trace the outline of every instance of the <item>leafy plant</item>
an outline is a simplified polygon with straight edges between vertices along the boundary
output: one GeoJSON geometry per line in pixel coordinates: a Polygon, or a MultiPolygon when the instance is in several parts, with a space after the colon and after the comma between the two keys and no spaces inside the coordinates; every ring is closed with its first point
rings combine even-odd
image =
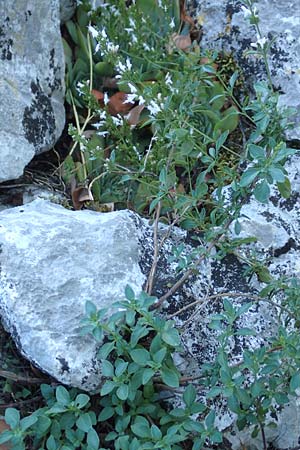
{"type": "Polygon", "coordinates": [[[290,400],[300,387],[299,284],[298,279],[272,278],[264,262],[254,254],[246,258],[238,253],[238,247],[254,240],[229,237],[228,229],[234,222],[236,235],[241,231],[239,216],[242,205],[252,194],[259,202],[266,203],[275,187],[284,198],[289,198],[291,187],[284,167],[286,160],[296,151],[287,147],[283,134],[291,125],[289,121],[292,111],[278,108],[278,94],[274,92],[268,64],[268,53],[272,45],[260,30],[258,13],[252,0],[245,0],[241,8],[259,36],[249,53],[265,60],[268,82],[255,83],[256,98],[240,102],[238,94],[239,73],[235,66],[229,75],[222,66],[222,58],[216,52],[202,53],[193,35],[193,25],[178,1],[137,0],[133,2],[111,0],[105,5],[93,11],[87,1],[82,2],[74,19],[67,22],[65,39],[67,100],[73,111],[73,123],[68,127],[74,143],[63,165],[65,180],[71,183],[74,208],[79,209],[89,200],[97,210],[128,207],[154,220],[155,255],[145,292],[136,297],[131,288],[127,286],[124,300],[115,305],[118,310],[108,318],[106,310],[98,310],[92,302],[86,303],[86,316],[82,323],[83,333],[91,333],[101,345],[98,356],[101,360],[103,384],[99,393],[92,397],[73,389],[42,385],[43,406],[24,418],[14,407],[6,410],[4,419],[11,428],[0,435],[0,443],[10,442],[14,449],[83,450],[144,450],[148,449],[179,450],[185,444],[196,450],[222,443],[222,436],[215,426],[216,408],[219,400],[226,400],[228,409],[236,415],[238,428],[252,427],[253,436],[261,433],[264,450],[267,446],[265,428],[273,425],[269,417],[290,400]],[[252,336],[255,330],[239,327],[239,320],[254,304],[249,302],[236,307],[226,298],[219,312],[211,318],[211,328],[218,334],[219,346],[215,360],[200,368],[201,376],[185,379],[174,363],[174,353],[180,351],[180,337],[173,321],[164,319],[155,310],[195,272],[203,259],[209,257],[220,259],[233,252],[247,265],[246,277],[256,273],[265,286],[252,302],[268,302],[278,308],[278,330],[263,347],[256,349],[245,348],[240,361],[234,365],[229,359],[230,343],[241,336],[252,336]],[[194,232],[199,245],[187,257],[179,246],[169,261],[177,265],[178,281],[159,300],[151,295],[159,249],[157,234],[159,221],[194,232]],[[176,405],[165,398],[166,392],[171,399],[176,396],[176,405]]]}

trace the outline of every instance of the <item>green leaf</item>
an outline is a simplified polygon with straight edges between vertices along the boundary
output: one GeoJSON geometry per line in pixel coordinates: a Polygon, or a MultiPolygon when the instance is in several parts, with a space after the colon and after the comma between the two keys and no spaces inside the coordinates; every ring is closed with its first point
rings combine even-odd
{"type": "Polygon", "coordinates": [[[45,416],[39,416],[36,424],[37,434],[39,435],[43,435],[50,427],[52,423],[51,419],[45,416]]]}
{"type": "Polygon", "coordinates": [[[229,134],[229,131],[227,130],[221,134],[218,138],[216,142],[216,151],[218,152],[219,150],[225,142],[226,141],[229,134]]]}
{"type": "Polygon", "coordinates": [[[14,408],[6,408],[5,413],[5,422],[13,429],[18,427],[20,420],[20,414],[18,410],[14,408]]]}
{"type": "Polygon", "coordinates": [[[23,431],[27,430],[30,427],[37,422],[38,418],[39,417],[35,416],[31,415],[31,416],[26,417],[20,420],[20,426],[22,430],[23,431]]]}
{"type": "Polygon", "coordinates": [[[136,423],[131,426],[131,428],[132,432],[137,436],[141,438],[150,438],[151,436],[150,428],[148,424],[147,425],[142,423],[136,423]]]}
{"type": "Polygon", "coordinates": [[[0,434],[0,444],[2,444],[8,441],[14,436],[13,432],[9,431],[10,430],[6,430],[0,434]]]}
{"type": "Polygon", "coordinates": [[[187,407],[189,407],[195,402],[196,398],[196,390],[195,388],[191,383],[185,390],[183,394],[183,400],[187,407]]]}
{"type": "Polygon", "coordinates": [[[219,120],[215,126],[214,128],[214,132],[218,131],[218,130],[222,131],[226,131],[230,132],[234,131],[237,127],[239,122],[239,114],[237,110],[234,106],[232,106],[225,110],[223,114],[223,119],[219,120]]]}
{"type": "Polygon", "coordinates": [[[283,171],[283,170],[274,167],[270,167],[268,171],[272,178],[275,182],[284,183],[285,179],[285,175],[283,171]]]}
{"type": "Polygon", "coordinates": [[[241,187],[246,187],[250,185],[258,175],[259,175],[260,171],[259,169],[253,167],[248,169],[243,173],[239,183],[241,187]]]}
{"type": "Polygon", "coordinates": [[[70,402],[70,397],[69,393],[66,388],[65,388],[62,386],[58,386],[56,390],[56,398],[58,403],[65,406],[69,404],[70,402]]]}
{"type": "Polygon", "coordinates": [[[110,378],[114,376],[114,367],[110,361],[104,360],[102,363],[102,372],[103,376],[107,377],[111,377],[110,378]]]}
{"type": "Polygon", "coordinates": [[[211,388],[207,394],[207,398],[213,398],[221,394],[223,390],[221,387],[215,386],[211,388]]]}
{"type": "Polygon", "coordinates": [[[213,429],[215,420],[215,411],[213,410],[211,410],[209,414],[207,416],[205,420],[205,424],[208,430],[209,430],[213,429]]]}
{"type": "Polygon", "coordinates": [[[145,366],[149,361],[151,361],[150,353],[145,349],[134,349],[130,351],[130,355],[133,360],[133,361],[141,366],[145,366]]]}
{"type": "Polygon", "coordinates": [[[166,368],[163,368],[161,371],[161,377],[163,381],[167,386],[174,387],[179,387],[179,377],[177,371],[166,368]]]}
{"type": "Polygon", "coordinates": [[[180,344],[180,337],[178,332],[179,331],[174,328],[169,328],[169,327],[164,331],[162,332],[161,336],[163,341],[167,343],[169,345],[173,347],[178,347],[180,344]]]}
{"type": "Polygon", "coordinates": [[[104,408],[103,409],[100,413],[98,417],[98,421],[102,422],[107,420],[113,416],[115,412],[114,408],[110,406],[108,406],[104,408]]]}
{"type": "Polygon", "coordinates": [[[116,383],[112,381],[108,380],[109,381],[106,381],[102,387],[100,392],[102,397],[103,396],[106,395],[112,392],[116,386],[116,383]]]}
{"type": "Polygon", "coordinates": [[[231,89],[232,92],[233,89],[236,81],[239,76],[239,72],[237,71],[235,71],[232,75],[229,80],[229,85],[231,89]]]}
{"type": "Polygon", "coordinates": [[[69,20],[65,22],[65,25],[73,41],[77,46],[79,44],[78,39],[76,26],[72,20],[69,20]]]}
{"type": "Polygon", "coordinates": [[[77,406],[77,407],[81,409],[82,408],[87,405],[88,401],[89,403],[90,397],[86,394],[78,394],[75,399],[75,403],[77,406]]]}
{"type": "Polygon", "coordinates": [[[85,306],[85,311],[86,315],[90,316],[96,314],[97,310],[96,306],[95,305],[95,304],[90,301],[86,301],[85,306]]]}
{"type": "Polygon", "coordinates": [[[136,346],[139,340],[143,337],[147,336],[149,333],[149,331],[144,327],[136,326],[133,331],[131,335],[130,342],[131,346],[134,347],[136,346]]]}
{"type": "Polygon", "coordinates": [[[142,384],[144,385],[148,383],[153,376],[154,376],[155,372],[153,369],[147,368],[144,371],[143,369],[142,380],[142,384]]]}
{"type": "Polygon", "coordinates": [[[165,347],[161,349],[152,356],[155,363],[161,364],[165,357],[167,352],[167,350],[165,347]]]}
{"type": "Polygon", "coordinates": [[[254,330],[246,327],[239,329],[238,331],[234,333],[235,335],[240,336],[255,336],[256,334],[254,330]]]}
{"type": "Polygon", "coordinates": [[[89,413],[85,413],[79,417],[76,422],[77,427],[81,430],[87,433],[91,428],[92,426],[92,421],[89,413]]]}
{"type": "Polygon", "coordinates": [[[291,185],[290,181],[286,176],[285,179],[283,182],[277,182],[277,187],[282,197],[287,199],[288,198],[290,197],[291,193],[291,185]]]}
{"type": "Polygon", "coordinates": [[[151,436],[154,441],[157,441],[161,439],[162,437],[162,433],[159,428],[155,425],[152,425],[151,428],[151,436]]]}
{"type": "Polygon", "coordinates": [[[300,388],[300,372],[296,372],[291,378],[290,383],[290,388],[291,392],[294,392],[295,390],[300,388]]]}
{"type": "Polygon", "coordinates": [[[105,77],[111,77],[113,74],[114,70],[113,65],[107,62],[101,61],[95,65],[94,69],[97,75],[105,77]]]}
{"type": "Polygon", "coordinates": [[[121,400],[123,401],[127,399],[129,394],[129,388],[127,384],[121,384],[118,388],[116,392],[117,397],[121,400]]]}
{"type": "Polygon", "coordinates": [[[54,437],[52,435],[47,439],[46,444],[47,450],[57,450],[57,445],[54,437]]]}
{"type": "Polygon", "coordinates": [[[242,229],[242,227],[239,221],[237,219],[234,224],[234,231],[236,235],[239,235],[242,229]]]}
{"type": "Polygon", "coordinates": [[[133,290],[130,285],[127,284],[125,288],[125,295],[128,300],[133,301],[135,298],[135,294],[133,290]]]}
{"type": "Polygon", "coordinates": [[[92,428],[88,431],[87,438],[87,443],[89,447],[89,450],[98,450],[100,441],[97,432],[92,428]]]}
{"type": "Polygon", "coordinates": [[[95,328],[94,328],[92,332],[93,337],[94,337],[97,342],[101,342],[103,339],[104,334],[103,329],[102,329],[99,327],[95,328]]]}
{"type": "Polygon", "coordinates": [[[98,358],[106,360],[109,354],[111,353],[115,346],[115,343],[113,342],[109,342],[105,344],[103,344],[98,353],[98,358]]]}
{"type": "Polygon", "coordinates": [[[270,189],[268,183],[264,180],[263,180],[255,187],[254,192],[253,192],[255,197],[259,202],[263,203],[267,203],[270,195],[270,189]]]}
{"type": "Polygon", "coordinates": [[[126,370],[128,366],[128,362],[125,362],[125,361],[121,359],[117,359],[115,362],[115,375],[118,377],[120,377],[126,370]]]}
{"type": "Polygon", "coordinates": [[[254,159],[261,160],[265,160],[265,149],[261,147],[254,144],[250,144],[248,147],[249,152],[252,158],[254,159]]]}

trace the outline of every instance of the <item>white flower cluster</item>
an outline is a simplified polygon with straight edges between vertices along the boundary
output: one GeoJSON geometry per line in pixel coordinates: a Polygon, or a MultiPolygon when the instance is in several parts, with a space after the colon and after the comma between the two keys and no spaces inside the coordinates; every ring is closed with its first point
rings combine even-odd
{"type": "Polygon", "coordinates": [[[129,94],[127,94],[126,100],[123,102],[124,104],[129,103],[133,103],[136,101],[140,102],[139,103],[139,105],[145,104],[145,100],[142,96],[138,94],[138,90],[137,89],[132,83],[128,83],[128,87],[130,88],[131,93],[129,94]]]}
{"type": "Polygon", "coordinates": [[[132,65],[132,64],[129,58],[126,58],[125,64],[120,61],[118,61],[115,67],[115,68],[119,73],[120,74],[115,77],[118,79],[122,78],[122,75],[126,72],[131,71],[132,65]]]}
{"type": "Polygon", "coordinates": [[[251,47],[255,48],[255,49],[259,47],[263,49],[265,46],[265,45],[268,41],[269,40],[265,37],[260,37],[258,34],[257,36],[257,41],[250,44],[251,46],[251,47]]]}
{"type": "Polygon", "coordinates": [[[86,82],[82,82],[78,81],[76,86],[76,90],[77,90],[79,96],[81,96],[87,93],[88,92],[84,92],[84,89],[87,90],[89,85],[89,80],[84,81],[86,82]]]}
{"type": "Polygon", "coordinates": [[[248,8],[246,6],[242,5],[241,7],[241,11],[243,12],[245,18],[256,17],[258,16],[258,11],[255,5],[252,11],[248,8]]]}
{"type": "Polygon", "coordinates": [[[160,93],[158,93],[157,97],[155,100],[151,100],[149,104],[146,105],[147,109],[150,111],[150,115],[153,116],[155,116],[164,109],[164,105],[162,101],[162,94],[160,93]]]}
{"type": "Polygon", "coordinates": [[[112,53],[114,54],[118,52],[119,48],[119,45],[114,44],[113,42],[109,40],[105,29],[104,28],[100,31],[98,30],[94,27],[90,25],[89,24],[88,29],[93,38],[97,40],[97,43],[95,49],[95,53],[97,53],[100,51],[101,56],[103,56],[112,53]]]}

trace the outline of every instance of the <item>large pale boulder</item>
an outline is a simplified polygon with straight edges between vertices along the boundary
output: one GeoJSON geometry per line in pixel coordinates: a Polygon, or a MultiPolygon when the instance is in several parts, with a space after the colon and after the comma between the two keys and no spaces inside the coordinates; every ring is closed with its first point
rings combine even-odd
{"type": "MultiPolygon", "coordinates": [[[[288,138],[293,139],[300,139],[300,72],[299,65],[300,43],[300,16],[298,0],[285,1],[279,0],[259,0],[255,3],[260,20],[260,28],[264,37],[270,41],[274,38],[270,54],[270,64],[271,76],[275,87],[280,93],[280,104],[285,107],[289,106],[297,109],[298,113],[295,119],[296,126],[288,132],[288,138]]],[[[193,15],[203,27],[203,35],[200,47],[220,50],[234,54],[244,73],[246,82],[251,87],[256,80],[266,79],[266,73],[263,61],[254,56],[246,56],[246,50],[253,50],[251,43],[257,43],[257,36],[254,28],[244,16],[241,2],[230,0],[188,0],[188,4],[193,15]]]]}
{"type": "Polygon", "coordinates": [[[32,160],[33,156],[49,149],[55,144],[63,129],[65,120],[64,101],[64,60],[63,49],[60,32],[60,0],[41,1],[13,0],[1,0],[0,30],[0,167],[0,182],[21,176],[25,165],[32,160]]]}
{"type": "Polygon", "coordinates": [[[130,284],[139,293],[145,279],[138,264],[139,256],[138,238],[134,216],[127,211],[108,214],[98,214],[91,211],[74,212],[40,199],[26,205],[1,212],[0,229],[1,267],[0,308],[5,327],[11,332],[18,343],[24,355],[45,371],[54,376],[62,382],[86,389],[92,390],[99,385],[99,363],[96,358],[96,343],[89,337],[82,338],[79,334],[80,320],[83,316],[85,302],[90,299],[100,307],[110,306],[117,299],[122,298],[126,284],[130,284]]]}

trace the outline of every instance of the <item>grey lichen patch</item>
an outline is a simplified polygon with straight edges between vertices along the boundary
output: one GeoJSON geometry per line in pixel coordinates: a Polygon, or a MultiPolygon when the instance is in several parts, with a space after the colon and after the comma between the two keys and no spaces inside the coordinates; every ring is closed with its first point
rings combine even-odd
{"type": "Polygon", "coordinates": [[[51,135],[55,134],[55,118],[50,98],[42,90],[38,78],[36,81],[31,83],[31,90],[33,95],[33,99],[30,106],[25,108],[22,123],[25,136],[29,143],[32,143],[37,149],[41,149],[51,135]]]}
{"type": "Polygon", "coordinates": [[[6,17],[0,26],[0,59],[3,60],[11,60],[12,58],[12,51],[13,41],[11,37],[9,37],[8,32],[10,28],[10,21],[9,17],[6,17]]]}
{"type": "Polygon", "coordinates": [[[52,93],[57,90],[57,91],[62,90],[61,69],[62,68],[58,65],[60,64],[55,64],[55,50],[53,47],[50,52],[49,63],[49,74],[51,74],[51,78],[50,76],[46,78],[46,80],[52,93]]]}

